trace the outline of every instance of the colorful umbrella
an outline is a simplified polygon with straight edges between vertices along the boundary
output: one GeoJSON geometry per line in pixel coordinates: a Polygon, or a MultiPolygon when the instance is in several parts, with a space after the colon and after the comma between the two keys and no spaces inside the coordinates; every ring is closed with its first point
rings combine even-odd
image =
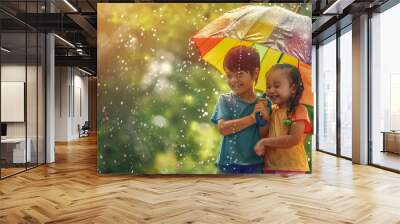
{"type": "Polygon", "coordinates": [[[279,7],[275,7],[253,6],[249,5],[229,11],[209,24],[192,37],[192,40],[195,44],[202,58],[213,66],[223,74],[225,74],[223,67],[223,60],[227,52],[233,47],[240,45],[251,46],[258,50],[261,62],[261,66],[259,76],[255,86],[256,90],[263,92],[266,90],[266,76],[268,71],[274,64],[281,63],[291,64],[299,68],[305,89],[302,96],[300,103],[311,106],[313,105],[313,97],[311,85],[311,19],[279,7]]]}

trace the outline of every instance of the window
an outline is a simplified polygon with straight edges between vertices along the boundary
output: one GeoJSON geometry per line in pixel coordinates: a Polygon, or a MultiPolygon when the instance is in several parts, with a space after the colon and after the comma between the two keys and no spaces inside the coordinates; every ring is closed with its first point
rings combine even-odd
{"type": "Polygon", "coordinates": [[[373,164],[397,170],[400,170],[400,103],[399,99],[400,93],[400,74],[399,59],[400,45],[397,43],[400,38],[400,33],[393,27],[397,27],[400,20],[400,5],[397,5],[381,13],[373,15],[371,19],[371,80],[370,119],[372,123],[370,127],[372,145],[371,158],[373,164]]]}
{"type": "Polygon", "coordinates": [[[345,157],[352,158],[352,35],[351,26],[348,26],[342,33],[340,37],[340,154],[345,157]]]}
{"type": "Polygon", "coordinates": [[[318,145],[318,149],[324,151],[336,154],[336,106],[336,42],[335,35],[319,46],[318,51],[318,103],[318,145]]]}
{"type": "MultiPolygon", "coordinates": [[[[2,126],[2,138],[0,146],[0,178],[4,178],[37,166],[41,164],[45,163],[45,60],[46,56],[45,47],[46,41],[45,34],[37,30],[29,28],[21,23],[11,23],[16,19],[0,11],[0,16],[4,20],[11,21],[1,25],[0,34],[0,45],[1,49],[0,56],[0,82],[1,98],[0,111],[2,115],[0,122],[2,126]],[[18,109],[9,109],[12,107],[18,109]]],[[[24,2],[20,1],[17,8],[13,7],[21,16],[25,13],[38,13],[43,11],[42,6],[45,1],[24,2]]],[[[15,6],[15,2],[5,2],[1,1],[0,6],[15,6]]]]}
{"type": "MultiPolygon", "coordinates": [[[[317,66],[317,61],[316,45],[313,45],[312,48],[312,88],[313,88],[312,90],[315,96],[316,92],[317,94],[316,87],[316,80],[317,76],[316,72],[317,66]]],[[[313,130],[312,145],[312,149],[315,150],[316,150],[316,132],[317,134],[316,129],[317,125],[316,124],[316,108],[317,106],[316,101],[316,97],[314,97],[314,108],[313,112],[314,116],[313,123],[313,130]]]]}

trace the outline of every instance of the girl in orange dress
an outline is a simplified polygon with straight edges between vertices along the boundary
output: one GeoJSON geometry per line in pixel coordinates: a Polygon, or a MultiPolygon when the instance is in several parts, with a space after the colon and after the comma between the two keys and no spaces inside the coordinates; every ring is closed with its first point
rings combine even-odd
{"type": "Polygon", "coordinates": [[[259,140],[255,147],[255,151],[257,155],[265,157],[264,170],[265,173],[304,173],[309,171],[308,160],[304,146],[304,140],[307,134],[312,132],[312,128],[306,107],[298,103],[299,102],[304,89],[300,74],[297,68],[288,64],[276,64],[269,70],[267,78],[267,89],[266,93],[273,103],[272,112],[269,119],[268,126],[268,133],[266,138],[259,140]]]}

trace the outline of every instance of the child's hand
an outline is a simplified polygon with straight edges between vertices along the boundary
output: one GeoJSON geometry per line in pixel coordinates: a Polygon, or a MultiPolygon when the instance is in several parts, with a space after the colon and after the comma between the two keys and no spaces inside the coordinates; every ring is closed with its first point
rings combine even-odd
{"type": "Polygon", "coordinates": [[[263,140],[258,141],[256,145],[255,146],[255,152],[257,156],[263,156],[265,153],[265,147],[263,143],[265,139],[261,139],[263,140]]]}
{"type": "Polygon", "coordinates": [[[265,99],[260,99],[260,101],[256,104],[254,109],[254,113],[259,112],[261,113],[262,117],[262,119],[268,121],[269,119],[269,113],[267,107],[267,103],[265,99]]]}

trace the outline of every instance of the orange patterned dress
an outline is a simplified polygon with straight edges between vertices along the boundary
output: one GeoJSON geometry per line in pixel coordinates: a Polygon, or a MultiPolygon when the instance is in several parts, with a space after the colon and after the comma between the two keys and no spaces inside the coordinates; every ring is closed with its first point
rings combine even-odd
{"type": "MultiPolygon", "coordinates": [[[[273,172],[298,172],[303,173],[309,171],[308,160],[305,150],[304,144],[304,140],[307,134],[312,133],[312,127],[308,115],[306,107],[302,105],[296,107],[295,111],[292,115],[292,123],[297,122],[302,120],[305,125],[305,130],[301,141],[299,141],[296,145],[286,148],[267,148],[265,155],[265,166],[264,170],[266,173],[273,172]]],[[[290,126],[285,125],[283,121],[287,119],[287,114],[286,109],[280,109],[275,105],[274,105],[271,113],[268,137],[275,137],[289,134],[290,126]]]]}

